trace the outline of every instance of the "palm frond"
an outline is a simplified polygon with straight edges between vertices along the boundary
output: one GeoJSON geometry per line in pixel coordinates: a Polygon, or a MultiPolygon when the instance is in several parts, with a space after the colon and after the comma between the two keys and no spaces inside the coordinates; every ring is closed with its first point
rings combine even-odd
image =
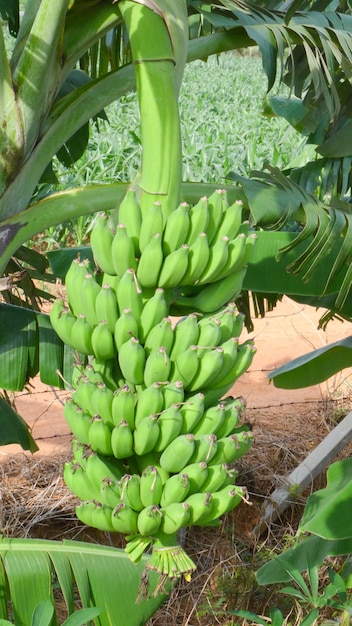
{"type": "MultiPolygon", "coordinates": [[[[253,222],[260,228],[291,231],[289,240],[272,253],[277,261],[282,261],[288,253],[295,251],[292,261],[286,263],[286,271],[298,277],[302,283],[312,285],[312,280],[319,272],[322,279],[320,298],[336,289],[335,311],[342,309],[348,300],[352,284],[352,223],[351,206],[346,202],[343,209],[328,206],[301,188],[275,168],[268,168],[268,172],[253,172],[249,180],[232,173],[231,177],[242,184],[253,222]]],[[[278,292],[286,294],[285,290],[278,292]]]]}
{"type": "Polygon", "coordinates": [[[352,22],[352,15],[329,11],[309,10],[298,12],[297,8],[307,8],[306,3],[296,2],[286,12],[283,6],[277,3],[278,8],[267,7],[245,0],[223,0],[211,4],[212,11],[204,10],[204,2],[192,2],[191,5],[202,14],[203,19],[209,22],[215,30],[231,31],[234,41],[241,31],[245,32],[252,42],[258,45],[262,57],[263,67],[268,79],[268,91],[274,86],[278,71],[277,58],[281,66],[279,78],[290,84],[291,88],[298,97],[308,90],[314,94],[314,98],[323,98],[331,118],[337,115],[340,108],[338,84],[341,77],[336,75],[337,68],[342,68],[342,72],[349,77],[352,69],[352,49],[350,37],[352,22]]]}

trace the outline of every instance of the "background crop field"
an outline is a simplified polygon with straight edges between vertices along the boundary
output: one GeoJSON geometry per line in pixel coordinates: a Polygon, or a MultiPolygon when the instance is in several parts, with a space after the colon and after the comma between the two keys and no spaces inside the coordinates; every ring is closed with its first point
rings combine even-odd
{"type": "MultiPolygon", "coordinates": [[[[279,167],[286,166],[301,151],[304,140],[284,120],[261,115],[267,85],[260,57],[228,53],[208,58],[208,62],[196,61],[186,66],[180,98],[180,108],[183,143],[184,179],[208,182],[223,182],[227,173],[233,169],[244,175],[251,169],[261,169],[266,161],[279,167]]],[[[138,108],[135,94],[131,93],[106,109],[109,122],[99,121],[99,131],[93,128],[88,151],[69,173],[61,168],[60,183],[85,184],[93,182],[128,181],[133,179],[139,166],[141,157],[138,108]]]]}

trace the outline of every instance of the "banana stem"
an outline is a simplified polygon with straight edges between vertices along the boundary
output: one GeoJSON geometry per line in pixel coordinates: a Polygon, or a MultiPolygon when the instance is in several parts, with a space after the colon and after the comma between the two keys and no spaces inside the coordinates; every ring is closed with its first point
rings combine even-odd
{"type": "Polygon", "coordinates": [[[129,35],[135,71],[141,123],[142,157],[141,170],[136,182],[141,209],[143,214],[157,201],[161,202],[164,219],[176,208],[179,202],[182,170],[181,149],[181,138],[178,101],[179,89],[186,59],[187,47],[187,8],[184,0],[173,4],[165,0],[158,0],[159,14],[143,5],[131,0],[123,0],[118,4],[129,35]]]}

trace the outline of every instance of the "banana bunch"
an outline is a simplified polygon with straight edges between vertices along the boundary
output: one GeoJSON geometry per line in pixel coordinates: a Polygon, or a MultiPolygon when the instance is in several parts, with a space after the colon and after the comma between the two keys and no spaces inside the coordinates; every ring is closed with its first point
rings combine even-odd
{"type": "Polygon", "coordinates": [[[64,478],[69,488],[81,501],[76,514],[82,522],[105,531],[125,533],[127,542],[126,550],[132,561],[137,562],[148,547],[154,546],[148,567],[170,577],[189,576],[196,566],[177,543],[177,532],[187,526],[218,525],[221,517],[247,498],[246,489],[235,485],[236,475],[233,464],[249,450],[253,439],[251,431],[241,423],[245,406],[243,399],[227,395],[236,380],[248,369],[255,352],[253,341],[239,341],[243,326],[243,316],[238,312],[234,301],[241,290],[247,262],[255,240],[242,216],[240,204],[228,205],[226,192],[218,191],[191,207],[183,203],[165,219],[157,201],[143,215],[134,192],[131,188],[112,216],[98,215],[90,240],[97,268],[78,258],[72,263],[65,279],[67,301],[58,299],[53,304],[50,316],[52,325],[61,339],[78,354],[72,377],[72,392],[63,412],[73,434],[73,460],[64,466],[64,478]],[[176,312],[184,315],[176,322],[170,317],[176,312]]]}

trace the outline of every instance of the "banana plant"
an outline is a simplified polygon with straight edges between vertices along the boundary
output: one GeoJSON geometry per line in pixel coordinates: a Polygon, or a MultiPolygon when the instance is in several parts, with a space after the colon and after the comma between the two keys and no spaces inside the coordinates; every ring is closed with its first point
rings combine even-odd
{"type": "MultiPolygon", "coordinates": [[[[2,107],[4,114],[4,125],[10,130],[4,141],[0,205],[1,223],[0,227],[2,272],[13,253],[33,234],[54,223],[80,215],[113,208],[125,194],[126,187],[119,185],[73,190],[38,200],[33,197],[42,175],[51,159],[84,122],[135,85],[135,75],[132,67],[127,65],[99,77],[57,100],[59,88],[86,50],[114,27],[124,22],[128,28],[136,64],[137,81],[148,78],[146,65],[152,66],[154,61],[164,67],[167,94],[153,109],[153,125],[157,132],[167,131],[168,144],[173,143],[170,152],[156,154],[152,144],[154,137],[149,124],[142,126],[143,143],[148,144],[144,153],[140,176],[135,183],[143,207],[151,199],[160,200],[166,217],[174,210],[179,200],[199,197],[204,189],[196,184],[191,190],[181,186],[180,143],[176,101],[185,61],[205,56],[213,52],[260,43],[270,86],[275,75],[273,60],[278,52],[283,58],[284,48],[299,42],[310,60],[310,70],[319,68],[320,56],[313,62],[310,46],[321,47],[327,55],[336,45],[335,37],[322,38],[318,27],[307,17],[308,25],[304,29],[299,21],[290,23],[288,15],[275,13],[272,21],[265,22],[266,12],[259,7],[252,8],[254,19],[248,22],[248,9],[243,2],[222,2],[211,12],[206,2],[195,6],[204,20],[208,19],[218,31],[204,36],[200,42],[190,42],[187,52],[187,25],[184,18],[185,5],[176,6],[168,1],[135,3],[124,0],[113,4],[102,2],[70,2],[66,0],[56,3],[54,11],[48,0],[27,5],[10,62],[2,39],[1,45],[2,107]],[[161,41],[155,40],[150,48],[134,46],[134,35],[138,30],[138,17],[147,5],[150,10],[147,20],[155,21],[155,16],[166,24],[168,34],[161,41]],[[287,37],[279,37],[288,20],[287,37]],[[155,163],[165,166],[165,170],[151,167],[155,163]],[[150,64],[142,63],[147,58],[150,64]]],[[[349,61],[348,37],[342,19],[333,31],[338,34],[338,45],[349,61]]],[[[331,112],[335,113],[337,102],[326,91],[326,77],[324,73],[321,82],[312,85],[318,94],[324,93],[331,112]]],[[[242,183],[242,195],[247,204],[248,212],[252,212],[252,199],[247,198],[248,192],[242,183]]],[[[145,119],[150,110],[143,95],[139,103],[145,119]]],[[[37,354],[34,349],[34,355],[27,352],[27,363],[37,363],[37,354]]],[[[300,216],[300,206],[294,206],[300,216]]]]}

